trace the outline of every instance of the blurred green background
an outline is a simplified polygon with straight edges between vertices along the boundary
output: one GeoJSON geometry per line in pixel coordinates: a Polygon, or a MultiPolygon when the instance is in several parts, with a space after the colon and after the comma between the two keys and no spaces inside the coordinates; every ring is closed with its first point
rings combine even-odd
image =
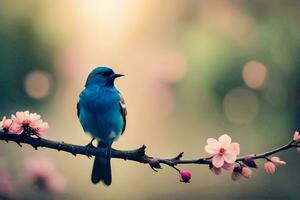
{"type": "MultiPolygon", "coordinates": [[[[290,140],[295,129],[299,128],[300,116],[300,82],[299,78],[300,70],[300,1],[292,0],[256,1],[236,0],[227,1],[219,0],[167,0],[163,1],[153,0],[77,0],[45,1],[33,0],[22,1],[12,0],[0,0],[0,115],[8,116],[18,110],[30,110],[42,114],[44,120],[49,122],[50,128],[44,137],[77,144],[87,144],[90,138],[84,134],[76,115],[76,104],[88,73],[96,66],[110,66],[116,71],[127,75],[115,83],[125,98],[128,110],[127,129],[124,135],[114,144],[114,148],[132,149],[146,143],[148,154],[163,157],[173,156],[184,150],[186,159],[206,155],[204,148],[208,137],[217,137],[225,132],[241,145],[241,154],[247,154],[269,150],[290,140]]],[[[34,190],[29,194],[33,199],[109,199],[299,199],[300,158],[294,150],[278,154],[289,164],[271,177],[265,174],[262,167],[254,172],[252,179],[232,183],[229,172],[216,176],[209,172],[206,166],[179,166],[191,170],[193,176],[191,184],[182,184],[174,170],[168,167],[155,174],[148,166],[128,161],[112,160],[113,184],[108,188],[101,185],[93,185],[90,181],[92,161],[83,156],[74,157],[68,154],[41,148],[38,153],[28,146],[21,148],[14,144],[0,143],[0,156],[6,163],[14,179],[21,173],[24,160],[29,156],[39,156],[51,158],[67,181],[63,192],[50,196],[34,190]]]]}

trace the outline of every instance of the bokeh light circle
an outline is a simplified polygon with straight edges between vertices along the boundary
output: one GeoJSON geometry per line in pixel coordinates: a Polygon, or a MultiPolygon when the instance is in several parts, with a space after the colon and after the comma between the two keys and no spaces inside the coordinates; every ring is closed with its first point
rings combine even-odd
{"type": "Polygon", "coordinates": [[[31,71],[25,78],[24,83],[25,90],[28,95],[34,99],[41,99],[45,98],[49,95],[52,83],[51,75],[47,72],[39,70],[33,70],[35,71],[31,71]]]}
{"type": "Polygon", "coordinates": [[[229,121],[235,124],[247,124],[253,121],[257,115],[258,113],[258,101],[255,93],[244,88],[238,87],[229,91],[226,95],[223,102],[223,110],[226,117],[229,121]]]}
{"type": "Polygon", "coordinates": [[[268,72],[268,71],[265,65],[257,61],[248,61],[250,62],[246,63],[243,69],[242,73],[243,79],[246,85],[251,88],[254,89],[262,89],[265,84],[267,78],[268,72]]]}

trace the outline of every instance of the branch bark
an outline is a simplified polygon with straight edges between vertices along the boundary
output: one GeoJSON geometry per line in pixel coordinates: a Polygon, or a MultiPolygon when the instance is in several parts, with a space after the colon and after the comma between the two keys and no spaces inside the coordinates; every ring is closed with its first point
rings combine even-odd
{"type": "MultiPolygon", "coordinates": [[[[70,153],[75,156],[79,155],[92,156],[107,156],[107,150],[102,148],[98,148],[78,145],[70,144],[63,142],[59,142],[37,137],[24,134],[18,135],[10,134],[0,131],[0,140],[8,142],[10,141],[15,142],[22,148],[22,143],[30,145],[35,149],[42,148],[47,148],[70,153]]],[[[146,164],[154,157],[149,156],[145,153],[146,146],[144,145],[138,149],[125,151],[123,150],[111,149],[110,153],[110,157],[112,158],[128,160],[146,164]]],[[[182,164],[195,164],[212,165],[212,157],[202,157],[195,159],[182,159],[183,155],[183,151],[176,156],[169,158],[161,158],[155,157],[155,158],[159,160],[159,163],[167,165],[174,168],[178,171],[180,171],[174,166],[182,164]]],[[[287,150],[291,148],[295,148],[300,147],[299,143],[297,143],[292,140],[285,145],[263,153],[253,155],[249,155],[238,157],[237,162],[243,161],[245,158],[260,159],[268,159],[267,157],[276,153],[287,150]]]]}

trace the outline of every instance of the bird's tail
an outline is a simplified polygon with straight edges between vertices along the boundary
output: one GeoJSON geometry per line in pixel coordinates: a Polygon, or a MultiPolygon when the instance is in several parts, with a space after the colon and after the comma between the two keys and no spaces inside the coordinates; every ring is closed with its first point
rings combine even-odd
{"type": "MultiPolygon", "coordinates": [[[[112,181],[111,170],[110,158],[96,156],[94,162],[91,178],[91,181],[95,184],[96,184],[101,181],[107,186],[109,186],[110,185],[112,181]]],[[[104,147],[102,146],[99,141],[98,146],[99,147],[104,147]]]]}

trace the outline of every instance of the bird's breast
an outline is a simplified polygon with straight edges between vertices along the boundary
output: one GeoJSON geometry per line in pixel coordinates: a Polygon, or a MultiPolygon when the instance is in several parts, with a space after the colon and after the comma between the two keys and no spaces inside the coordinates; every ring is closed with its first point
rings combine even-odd
{"type": "Polygon", "coordinates": [[[103,94],[100,93],[91,95],[81,96],[80,103],[81,103],[80,114],[80,120],[86,132],[89,132],[92,136],[97,138],[105,142],[109,143],[115,140],[120,136],[122,129],[124,125],[123,119],[120,111],[119,96],[112,93],[107,93],[103,94]]]}

